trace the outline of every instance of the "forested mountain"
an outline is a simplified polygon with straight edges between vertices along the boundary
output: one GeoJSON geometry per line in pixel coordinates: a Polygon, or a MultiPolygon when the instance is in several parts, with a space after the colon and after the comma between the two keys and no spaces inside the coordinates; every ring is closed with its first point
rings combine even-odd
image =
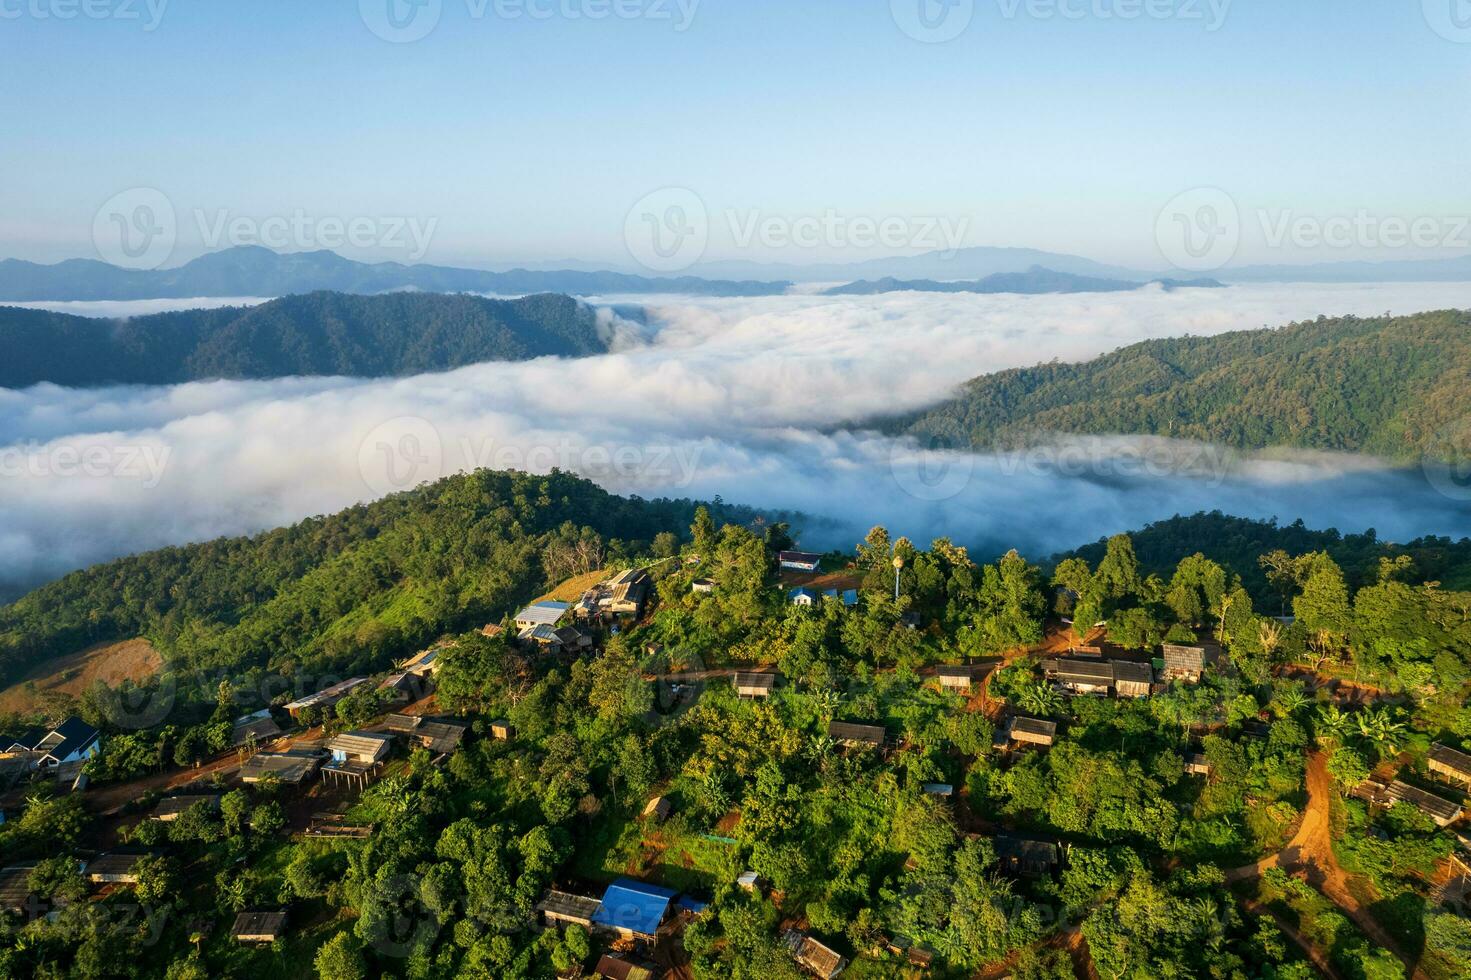
{"type": "Polygon", "coordinates": [[[1036,294],[1131,291],[1156,283],[1167,290],[1178,288],[1221,288],[1224,284],[1210,279],[1189,280],[1157,279],[1146,282],[1101,278],[1055,271],[1041,266],[1034,266],[1024,272],[998,273],[973,281],[902,280],[890,277],[873,281],[863,280],[834,287],[825,291],[823,295],[870,295],[901,291],[996,294],[1001,293],[1036,294]]]}
{"type": "Polygon", "coordinates": [[[1082,364],[1051,363],[979,377],[965,384],[955,398],[893,427],[953,444],[997,449],[1025,445],[1052,434],[1147,434],[1209,441],[1247,450],[1277,446],[1371,453],[1395,460],[1460,457],[1468,447],[1455,444],[1455,426],[1471,414],[1471,312],[1441,311],[1394,318],[1322,318],[1277,329],[1145,341],[1082,364]]]}
{"type": "Polygon", "coordinates": [[[356,262],[326,250],[281,254],[260,246],[240,246],[209,253],[176,268],[145,271],[126,269],[93,260],[76,259],[48,265],[13,259],[0,261],[0,301],[120,300],[162,298],[273,296],[324,290],[369,294],[409,288],[430,292],[483,292],[510,295],[551,292],[579,295],[626,293],[683,293],[724,296],[781,294],[789,283],[716,281],[692,277],[646,277],[612,272],[515,270],[498,272],[440,266],[356,262]]]}
{"type": "Polygon", "coordinates": [[[302,375],[394,376],[445,370],[477,362],[526,359],[543,355],[580,356],[605,351],[593,311],[568,296],[538,295],[512,300],[494,300],[463,294],[394,293],[371,296],[318,292],[273,300],[259,306],[162,313],[120,320],[92,318],[13,307],[0,307],[0,387],[23,387],[44,381],[77,387],[119,382],[159,384],[205,379],[255,379],[302,375]]]}
{"type": "MultiPolygon", "coordinates": [[[[1230,516],[1217,511],[1161,520],[1130,534],[1143,570],[1166,577],[1184,559],[1199,552],[1236,574],[1259,605],[1268,610],[1284,601],[1278,583],[1272,581],[1260,558],[1276,551],[1296,555],[1314,552],[1325,552],[1342,568],[1349,586],[1358,589],[1378,582],[1385,562],[1410,562],[1396,566],[1396,578],[1413,583],[1438,582],[1445,588],[1471,591],[1471,538],[1452,539],[1429,536],[1401,544],[1382,541],[1372,529],[1362,534],[1341,534],[1337,529],[1313,530],[1299,520],[1289,525],[1230,516]]],[[[1077,556],[1095,564],[1103,559],[1107,542],[1102,539],[1053,558],[1054,563],[1077,556]]]]}
{"type": "MultiPolygon", "coordinates": [[[[446,630],[483,625],[556,578],[579,570],[561,560],[570,548],[600,561],[614,559],[635,543],[687,528],[695,508],[694,502],[615,497],[587,481],[561,473],[545,477],[481,470],[260,535],[157,550],[75,572],[0,609],[0,677],[96,642],[135,636],[147,636],[173,666],[236,672],[256,667],[282,672],[344,670],[411,651],[446,630]]],[[[751,517],[735,508],[716,508],[727,518],[751,517]]]]}

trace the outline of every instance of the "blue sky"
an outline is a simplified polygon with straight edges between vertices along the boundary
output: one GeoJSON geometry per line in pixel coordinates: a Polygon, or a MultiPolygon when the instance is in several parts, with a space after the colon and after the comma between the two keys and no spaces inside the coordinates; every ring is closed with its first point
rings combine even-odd
{"type": "MultiPolygon", "coordinates": [[[[520,1],[439,0],[438,21],[422,40],[393,44],[370,31],[357,0],[214,2],[171,0],[156,16],[144,0],[90,0],[93,17],[77,11],[83,0],[0,0],[0,133],[0,255],[47,261],[98,254],[92,227],[100,205],[132,187],[160,190],[178,216],[174,263],[207,248],[207,226],[296,215],[312,228],[322,221],[415,219],[434,229],[415,259],[485,265],[567,258],[629,266],[625,224],[634,202],[663,187],[687,188],[705,207],[711,232],[703,257],[808,262],[910,251],[856,244],[841,232],[810,246],[732,241],[730,217],[872,219],[953,219],[968,245],[1027,245],[1145,267],[1163,266],[1156,224],[1172,198],[1196,188],[1222,188],[1239,207],[1242,235],[1233,262],[1464,254],[1456,220],[1471,211],[1465,180],[1471,140],[1471,44],[1435,6],[1458,4],[1471,23],[1466,0],[1371,0],[1235,0],[1220,21],[1206,0],[1070,0],[1067,14],[1045,1],[980,0],[955,39],[925,44],[903,32],[904,0],[702,0],[685,30],[678,0],[523,0],[552,16],[531,18],[520,1]],[[1328,250],[1295,233],[1286,244],[1264,241],[1264,219],[1359,217],[1371,230],[1328,250]],[[1385,219],[1432,221],[1445,233],[1387,247],[1372,229],[1385,219]],[[617,5],[639,17],[590,17],[617,5]]],[[[402,259],[399,242],[374,240],[344,253],[402,259]]]]}

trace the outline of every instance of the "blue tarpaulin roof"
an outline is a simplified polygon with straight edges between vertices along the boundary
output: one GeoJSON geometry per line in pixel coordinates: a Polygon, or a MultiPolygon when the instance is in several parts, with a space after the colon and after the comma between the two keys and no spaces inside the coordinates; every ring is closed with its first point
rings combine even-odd
{"type": "Polygon", "coordinates": [[[610,885],[604,895],[601,905],[592,918],[594,924],[647,936],[655,935],[676,892],[669,889],[622,877],[610,885]]]}

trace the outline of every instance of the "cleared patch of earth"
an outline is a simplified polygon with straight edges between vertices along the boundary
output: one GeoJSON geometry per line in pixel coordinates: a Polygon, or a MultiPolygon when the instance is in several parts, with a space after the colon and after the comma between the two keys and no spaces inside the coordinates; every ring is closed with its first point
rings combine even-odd
{"type": "Polygon", "coordinates": [[[109,686],[116,686],[126,679],[139,682],[156,674],[162,666],[162,657],[147,640],[140,638],[105,644],[100,644],[61,658],[49,660],[39,665],[19,681],[0,693],[0,713],[29,713],[38,710],[47,692],[78,696],[95,682],[100,681],[109,686]]]}

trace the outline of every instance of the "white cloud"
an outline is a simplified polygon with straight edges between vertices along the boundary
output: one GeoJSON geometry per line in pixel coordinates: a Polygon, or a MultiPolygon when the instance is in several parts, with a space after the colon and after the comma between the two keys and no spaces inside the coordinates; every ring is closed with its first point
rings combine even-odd
{"type": "Polygon", "coordinates": [[[572,468],[616,491],[712,497],[829,516],[835,523],[809,527],[809,544],[846,546],[873,522],[924,541],[937,534],[984,545],[1014,544],[1038,555],[1174,514],[1208,509],[1357,529],[1373,525],[1390,538],[1465,528],[1465,505],[1438,495],[1421,482],[1361,461],[1317,456],[1278,462],[1205,456],[1205,471],[1169,478],[1196,449],[1138,440],[1077,442],[1054,460],[920,455],[900,442],[841,430],[843,420],[926,406],[975,374],[1051,359],[1089,357],[1139,339],[1255,327],[1326,314],[1400,312],[1471,305],[1471,283],[1378,286],[1250,286],[1216,290],[1038,297],[910,294],[870,297],[646,298],[649,327],[608,318],[620,337],[614,353],[594,358],[477,365],[436,375],[375,381],[335,378],[74,390],[46,386],[0,393],[0,464],[19,461],[27,472],[5,475],[0,511],[0,579],[31,583],[122,553],[274,527],[379,495],[387,489],[477,465],[572,468]],[[143,475],[57,473],[56,456],[89,446],[109,448],[116,470],[124,453],[168,462],[155,486],[143,475]]]}

